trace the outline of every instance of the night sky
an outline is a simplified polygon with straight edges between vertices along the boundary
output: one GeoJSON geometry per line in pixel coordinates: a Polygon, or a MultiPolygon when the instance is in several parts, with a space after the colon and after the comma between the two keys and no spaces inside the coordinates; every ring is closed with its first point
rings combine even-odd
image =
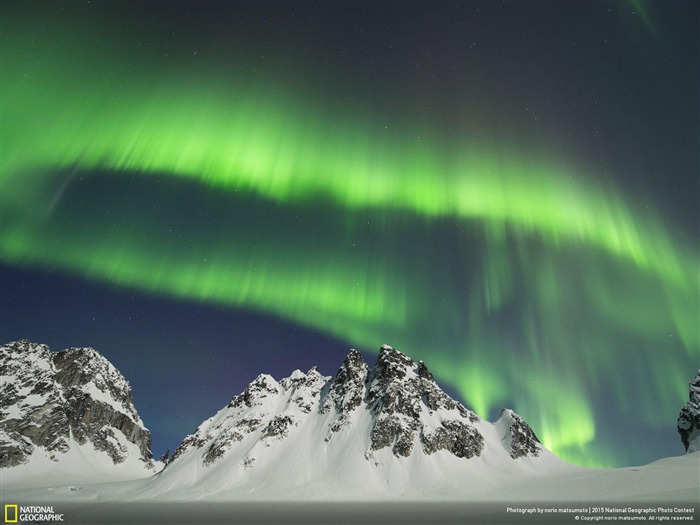
{"type": "Polygon", "coordinates": [[[589,466],[626,466],[684,452],[674,424],[700,362],[699,205],[700,195],[699,128],[700,2],[314,2],[1,2],[1,342],[27,338],[58,349],[90,345],[105,355],[131,382],[137,409],[152,433],[154,455],[170,450],[263,371],[279,378],[318,365],[322,374],[333,375],[351,347],[360,348],[371,365],[382,342],[426,363],[443,386],[480,415],[493,421],[503,407],[511,407],[528,421],[545,446],[569,461],[589,466]]]}

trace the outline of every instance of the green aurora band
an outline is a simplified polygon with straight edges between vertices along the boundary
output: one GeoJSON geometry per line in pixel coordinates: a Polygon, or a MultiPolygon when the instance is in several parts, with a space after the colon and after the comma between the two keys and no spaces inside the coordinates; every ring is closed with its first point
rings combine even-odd
{"type": "Polygon", "coordinates": [[[698,359],[698,251],[647,208],[632,205],[614,186],[597,181],[572,163],[511,145],[462,138],[444,141],[410,127],[391,133],[351,108],[307,103],[279,80],[272,86],[231,80],[212,72],[176,82],[173,75],[140,74],[138,83],[124,80],[127,57],[109,57],[60,43],[31,47],[28,37],[11,31],[2,49],[1,261],[16,266],[57,269],[87,278],[167,296],[266,312],[371,349],[386,341],[429,363],[438,379],[449,383],[484,418],[509,403],[531,423],[544,445],[568,461],[610,467],[625,460],[596,422],[596,406],[613,403],[621,416],[640,419],[651,427],[669,427],[687,394],[685,385],[698,359]],[[629,416],[631,406],[644,408],[629,416]],[[630,374],[623,383],[615,375],[630,374]]]}

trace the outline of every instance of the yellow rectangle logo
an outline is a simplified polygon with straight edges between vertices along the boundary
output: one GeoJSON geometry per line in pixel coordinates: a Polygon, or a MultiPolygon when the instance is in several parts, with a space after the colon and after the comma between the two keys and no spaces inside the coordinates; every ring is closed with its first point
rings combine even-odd
{"type": "Polygon", "coordinates": [[[4,509],[4,519],[5,523],[18,523],[18,504],[5,504],[4,509]]]}

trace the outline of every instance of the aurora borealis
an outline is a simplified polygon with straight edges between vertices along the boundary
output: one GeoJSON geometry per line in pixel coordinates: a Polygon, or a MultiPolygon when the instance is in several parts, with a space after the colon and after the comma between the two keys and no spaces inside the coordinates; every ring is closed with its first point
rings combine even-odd
{"type": "Polygon", "coordinates": [[[73,345],[93,345],[121,368],[134,387],[136,404],[154,435],[154,449],[171,447],[257,375],[261,351],[243,343],[237,326],[251,321],[263,340],[281,346],[270,357],[284,374],[304,365],[308,348],[332,341],[331,367],[341,363],[343,349],[358,347],[368,356],[384,341],[427,364],[436,376],[481,416],[493,419],[504,405],[513,408],[528,421],[545,445],[569,461],[592,466],[627,466],[682,452],[673,426],[694,371],[700,366],[698,184],[698,6],[692,2],[639,2],[382,4],[238,3],[2,3],[1,237],[3,342],[25,337],[49,343],[54,350],[73,345]],[[210,337],[227,348],[158,339],[188,310],[217,318],[216,335],[197,333],[196,323],[170,328],[194,340],[210,337]],[[118,320],[127,295],[140,329],[115,325],[94,342],[95,327],[84,321],[94,310],[118,320]],[[180,423],[172,413],[199,389],[209,389],[208,410],[180,423]],[[160,391],[172,398],[157,418],[143,414],[142,406],[160,391]],[[83,302],[55,311],[77,287],[90,287],[83,302]],[[162,313],[148,320],[155,303],[162,313]]]}

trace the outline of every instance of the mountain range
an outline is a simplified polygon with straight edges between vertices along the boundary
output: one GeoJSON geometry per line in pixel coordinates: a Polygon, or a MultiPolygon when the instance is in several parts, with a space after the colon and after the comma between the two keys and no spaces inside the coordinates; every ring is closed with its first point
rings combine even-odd
{"type": "Polygon", "coordinates": [[[315,368],[278,380],[263,373],[182,441],[172,455],[155,462],[150,451],[150,433],[136,412],[129,383],[109,361],[92,348],[71,348],[55,354],[44,345],[22,340],[0,347],[0,478],[3,494],[26,500],[44,501],[48,493],[61,501],[348,501],[429,500],[434,501],[609,500],[621,497],[631,500],[696,501],[700,489],[700,373],[691,381],[689,403],[682,408],[676,427],[689,454],[630,469],[591,469],[568,464],[542,446],[532,428],[515,412],[505,408],[496,422],[487,422],[443,391],[423,361],[415,361],[388,345],[383,345],[372,368],[357,350],[351,350],[334,376],[324,376],[315,368]]]}

